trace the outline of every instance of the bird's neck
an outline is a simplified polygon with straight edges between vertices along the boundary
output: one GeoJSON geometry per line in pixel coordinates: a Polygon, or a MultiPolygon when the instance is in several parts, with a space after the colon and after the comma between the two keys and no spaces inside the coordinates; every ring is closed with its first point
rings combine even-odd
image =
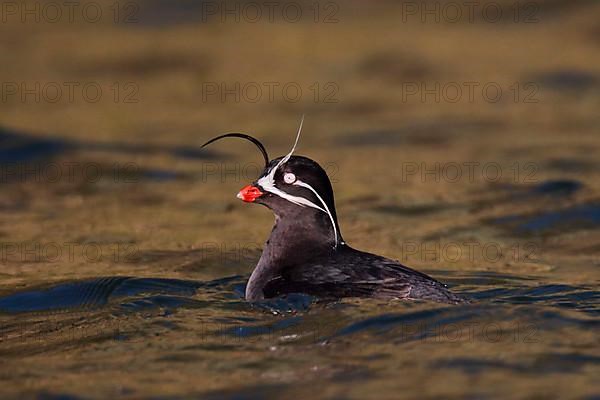
{"type": "MultiPolygon", "coordinates": [[[[263,299],[262,289],[268,281],[281,274],[285,269],[308,262],[312,259],[336,252],[336,243],[333,228],[327,215],[321,212],[316,213],[305,213],[293,216],[277,216],[270,236],[266,243],[258,263],[249,279],[246,289],[246,299],[250,301],[263,299]]],[[[338,246],[343,242],[336,223],[338,246]]]]}

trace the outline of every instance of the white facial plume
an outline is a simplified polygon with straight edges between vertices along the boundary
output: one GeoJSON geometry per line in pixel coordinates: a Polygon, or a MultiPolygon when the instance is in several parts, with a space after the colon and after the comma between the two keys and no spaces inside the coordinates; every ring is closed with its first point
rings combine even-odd
{"type": "Polygon", "coordinates": [[[326,213],[329,217],[333,228],[335,244],[334,249],[338,244],[338,236],[335,221],[325,202],[313,187],[297,178],[294,174],[289,172],[284,174],[284,182],[309,189],[315,195],[322,205],[322,207],[303,197],[291,195],[276,187],[275,180],[275,174],[279,168],[289,160],[297,146],[302,129],[304,119],[304,115],[301,120],[300,124],[294,144],[290,152],[277,163],[264,177],[260,178],[257,182],[264,190],[280,197],[292,203],[303,207],[306,206],[311,207],[326,213]]]}

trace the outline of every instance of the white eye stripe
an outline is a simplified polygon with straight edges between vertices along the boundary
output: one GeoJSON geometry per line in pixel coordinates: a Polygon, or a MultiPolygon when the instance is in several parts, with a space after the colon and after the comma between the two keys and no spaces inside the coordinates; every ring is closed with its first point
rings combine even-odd
{"type": "Polygon", "coordinates": [[[320,195],[318,193],[313,187],[306,183],[301,181],[302,180],[298,180],[292,184],[307,188],[313,192],[318,199],[322,204],[325,210],[321,209],[321,210],[326,213],[329,217],[331,222],[334,233],[335,245],[337,248],[338,241],[337,230],[333,216],[329,210],[327,205],[320,195]]]}
{"type": "Polygon", "coordinates": [[[303,187],[304,187],[312,191],[325,208],[323,208],[315,204],[309,200],[303,197],[291,195],[278,188],[268,180],[270,174],[258,180],[257,182],[263,189],[292,203],[301,206],[306,206],[314,208],[326,213],[329,217],[334,231],[335,247],[337,247],[338,243],[337,229],[335,223],[335,221],[325,202],[315,189],[311,186],[303,181],[297,180],[292,184],[303,187]]]}
{"type": "Polygon", "coordinates": [[[296,180],[296,176],[292,173],[286,173],[284,176],[284,182],[290,184],[294,183],[296,180]]]}
{"type": "Polygon", "coordinates": [[[319,210],[325,213],[329,216],[334,232],[335,243],[334,248],[336,248],[338,244],[338,239],[337,230],[334,219],[325,202],[317,192],[317,191],[308,184],[299,180],[296,180],[296,176],[291,173],[284,174],[284,182],[307,188],[312,191],[325,208],[322,208],[304,197],[296,196],[291,195],[281,190],[275,186],[275,181],[274,176],[279,167],[288,161],[292,155],[298,143],[304,119],[303,115],[297,134],[295,142],[290,152],[284,157],[264,176],[257,181],[257,182],[264,190],[280,197],[294,204],[301,206],[308,206],[319,210]]]}
{"type": "Polygon", "coordinates": [[[294,204],[301,206],[306,206],[314,208],[319,210],[323,212],[327,212],[325,210],[304,197],[291,195],[275,187],[266,190],[294,204]]]}

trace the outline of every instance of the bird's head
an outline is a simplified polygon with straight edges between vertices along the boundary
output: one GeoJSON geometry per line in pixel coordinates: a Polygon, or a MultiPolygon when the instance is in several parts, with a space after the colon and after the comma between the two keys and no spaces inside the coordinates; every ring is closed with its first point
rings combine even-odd
{"type": "Polygon", "coordinates": [[[324,228],[332,231],[334,247],[342,241],[339,230],[335,208],[333,190],[329,179],[325,171],[318,163],[311,159],[303,156],[294,156],[293,153],[297,145],[302,126],[301,122],[294,145],[287,155],[269,161],[267,152],[262,143],[255,138],[246,134],[238,133],[231,133],[219,136],[205,143],[203,147],[217,140],[228,137],[236,137],[251,141],[261,152],[265,161],[265,167],[259,178],[239,191],[237,197],[245,202],[262,204],[272,210],[278,218],[295,218],[301,221],[315,216],[325,224],[324,228]]]}

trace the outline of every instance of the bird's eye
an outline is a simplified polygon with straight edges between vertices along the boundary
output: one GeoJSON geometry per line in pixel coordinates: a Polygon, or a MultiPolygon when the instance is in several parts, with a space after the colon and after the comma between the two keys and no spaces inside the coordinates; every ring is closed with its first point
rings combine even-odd
{"type": "Polygon", "coordinates": [[[285,173],[284,176],[284,182],[288,184],[291,184],[295,182],[296,180],[296,176],[292,173],[285,173]]]}

